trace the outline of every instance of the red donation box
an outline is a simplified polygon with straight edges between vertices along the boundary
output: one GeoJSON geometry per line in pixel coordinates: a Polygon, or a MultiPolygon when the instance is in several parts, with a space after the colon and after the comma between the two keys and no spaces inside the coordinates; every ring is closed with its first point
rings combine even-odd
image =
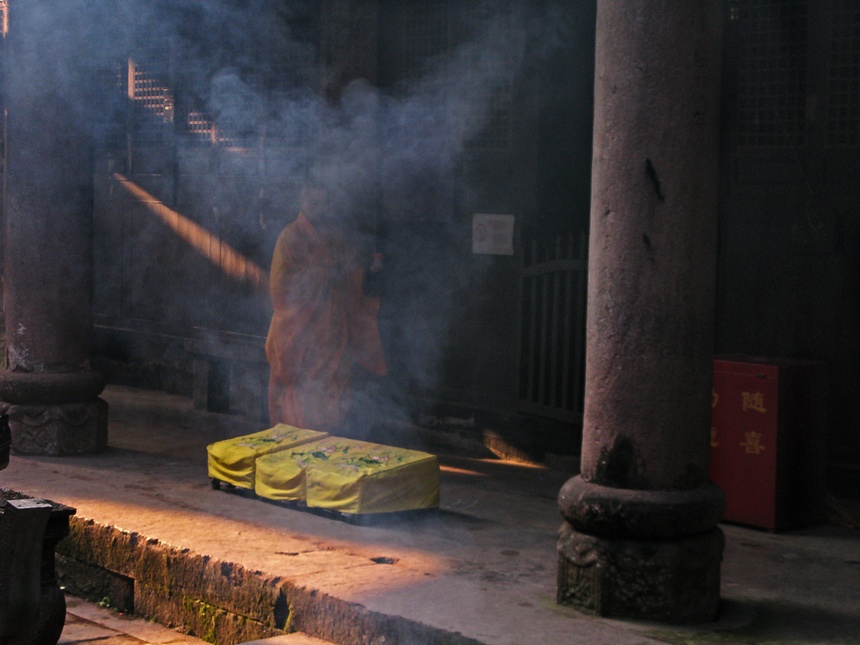
{"type": "Polygon", "coordinates": [[[825,513],[825,481],[826,435],[825,407],[826,385],[824,367],[821,362],[732,356],[715,360],[713,380],[710,477],[725,493],[727,508],[724,520],[768,529],[774,531],[821,521],[825,513]]]}

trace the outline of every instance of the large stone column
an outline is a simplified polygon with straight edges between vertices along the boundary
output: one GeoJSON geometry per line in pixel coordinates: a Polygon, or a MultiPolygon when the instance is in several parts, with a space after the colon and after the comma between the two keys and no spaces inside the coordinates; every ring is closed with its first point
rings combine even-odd
{"type": "Polygon", "coordinates": [[[57,455],[97,451],[106,444],[107,406],[98,396],[104,387],[103,376],[90,368],[92,325],[92,132],[90,126],[96,105],[92,97],[91,44],[82,32],[87,23],[85,0],[10,0],[8,4],[9,29],[5,45],[6,155],[4,253],[4,298],[6,337],[6,368],[0,375],[0,401],[12,428],[14,452],[57,455]]]}
{"type": "Polygon", "coordinates": [[[712,620],[718,609],[723,536],[717,525],[725,507],[721,491],[708,480],[718,188],[718,121],[722,4],[719,0],[643,2],[639,0],[598,0],[594,142],[587,323],[586,388],[581,475],[566,482],[559,495],[560,508],[565,519],[559,542],[558,600],[601,615],[681,622],[712,620]]]}

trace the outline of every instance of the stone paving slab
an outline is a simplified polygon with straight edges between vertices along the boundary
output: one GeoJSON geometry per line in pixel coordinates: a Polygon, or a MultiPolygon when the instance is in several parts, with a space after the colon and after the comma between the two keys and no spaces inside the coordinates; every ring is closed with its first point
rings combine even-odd
{"type": "Polygon", "coordinates": [[[144,619],[119,613],[82,600],[67,594],[66,599],[67,607],[66,622],[58,645],[204,645],[206,641],[184,634],[144,619]]]}

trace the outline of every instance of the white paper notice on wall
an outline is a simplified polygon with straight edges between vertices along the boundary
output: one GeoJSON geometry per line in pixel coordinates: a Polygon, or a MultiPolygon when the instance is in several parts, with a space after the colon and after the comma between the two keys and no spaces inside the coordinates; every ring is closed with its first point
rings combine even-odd
{"type": "Polygon", "coordinates": [[[473,215],[472,244],[473,254],[509,255],[513,255],[514,251],[513,239],[514,235],[515,216],[508,214],[491,214],[476,213],[473,215]]]}

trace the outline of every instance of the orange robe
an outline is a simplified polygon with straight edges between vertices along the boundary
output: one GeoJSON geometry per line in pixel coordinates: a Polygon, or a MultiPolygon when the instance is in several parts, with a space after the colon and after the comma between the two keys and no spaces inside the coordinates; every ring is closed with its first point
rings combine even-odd
{"type": "Polygon", "coordinates": [[[274,311],[266,342],[266,353],[271,369],[269,388],[270,423],[287,423],[298,427],[329,430],[337,427],[342,417],[342,396],[349,383],[353,365],[358,362],[374,374],[385,375],[387,368],[377,326],[379,299],[365,296],[363,288],[364,269],[342,236],[319,232],[302,213],[296,221],[286,226],[278,238],[271,267],[270,285],[274,311]]]}

